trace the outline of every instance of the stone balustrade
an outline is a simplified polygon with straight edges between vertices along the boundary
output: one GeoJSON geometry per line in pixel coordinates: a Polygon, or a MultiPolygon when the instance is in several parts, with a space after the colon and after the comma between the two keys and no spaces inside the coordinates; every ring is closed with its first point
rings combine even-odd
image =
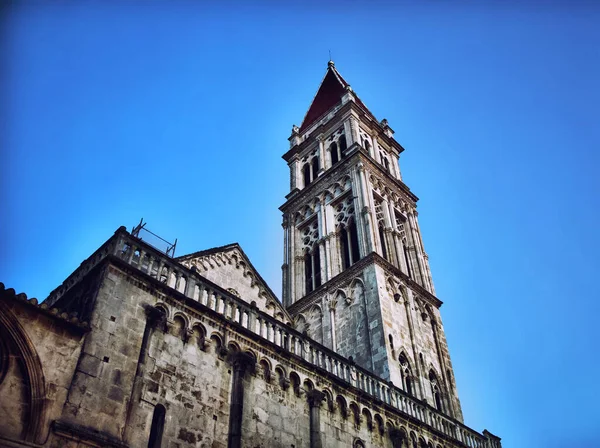
{"type": "Polygon", "coordinates": [[[372,398],[385,403],[400,412],[471,448],[495,448],[493,441],[456,420],[442,414],[426,403],[408,394],[391,383],[383,380],[304,335],[200,276],[195,270],[187,268],[148,244],[132,236],[123,227],[90,257],[55,290],[49,296],[50,305],[54,303],[105,257],[111,255],[119,258],[128,264],[198,303],[280,348],[300,358],[344,382],[350,384],[372,398]]]}

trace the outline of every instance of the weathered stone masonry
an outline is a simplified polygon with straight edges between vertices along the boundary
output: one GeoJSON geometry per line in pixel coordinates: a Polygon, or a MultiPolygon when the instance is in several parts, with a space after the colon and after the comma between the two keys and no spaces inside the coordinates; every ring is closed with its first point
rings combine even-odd
{"type": "MultiPolygon", "coordinates": [[[[323,393],[325,398],[319,409],[319,423],[322,446],[348,446],[360,439],[366,446],[391,446],[390,434],[396,429],[410,439],[411,434],[442,446],[491,446],[489,440],[458,422],[438,414],[435,410],[301,334],[289,326],[206,280],[120,229],[100,250],[104,258],[93,255],[73,274],[76,285],[102,272],[104,277],[97,293],[88,331],[82,343],[78,366],[62,409],[47,442],[51,446],[59,446],[76,439],[81,446],[94,446],[94,440],[114,446],[147,446],[154,406],[161,404],[167,409],[162,446],[226,446],[232,435],[229,427],[232,377],[231,355],[237,352],[247,353],[255,362],[257,368],[243,376],[244,399],[241,446],[284,446],[309,447],[311,438],[308,393],[315,390],[323,393]],[[202,290],[197,300],[181,293],[141,270],[139,260],[129,256],[138,249],[140,258],[148,255],[202,290]],[[131,404],[133,410],[127,424],[128,397],[134,393],[149,305],[165,314],[165,327],[154,331],[149,339],[140,401],[131,404]],[[95,433],[87,428],[94,422],[95,433]]],[[[65,287],[62,296],[56,295],[52,304],[71,303],[69,289],[65,287]]],[[[313,441],[318,439],[313,427],[313,441]]]]}

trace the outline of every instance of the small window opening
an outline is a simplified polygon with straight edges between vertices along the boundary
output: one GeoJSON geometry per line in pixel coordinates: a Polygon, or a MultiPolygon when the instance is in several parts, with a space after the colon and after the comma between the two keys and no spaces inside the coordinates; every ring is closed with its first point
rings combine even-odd
{"type": "Polygon", "coordinates": [[[331,158],[331,162],[332,166],[339,162],[338,151],[338,147],[336,143],[335,142],[331,144],[329,148],[331,158]]]}
{"type": "Polygon", "coordinates": [[[343,269],[347,269],[351,265],[350,258],[350,248],[348,242],[348,231],[343,227],[340,231],[340,239],[342,255],[342,261],[343,269]]]}
{"type": "Polygon", "coordinates": [[[152,420],[150,435],[148,444],[148,448],[160,448],[163,434],[166,410],[164,406],[158,403],[155,407],[152,420]]]}
{"type": "Polygon", "coordinates": [[[313,281],[312,262],[310,254],[307,253],[305,256],[305,274],[306,292],[307,294],[313,291],[313,281]]]}
{"type": "Polygon", "coordinates": [[[315,247],[313,251],[314,273],[314,278],[315,288],[319,287],[321,284],[321,268],[320,257],[319,248],[315,247]]]}
{"type": "Polygon", "coordinates": [[[342,160],[345,156],[345,151],[347,148],[347,143],[345,135],[341,135],[338,141],[340,152],[340,157],[342,160]]]}
{"type": "Polygon", "coordinates": [[[311,164],[312,168],[312,179],[313,181],[317,179],[319,170],[320,169],[319,165],[319,161],[318,157],[314,157],[312,160],[311,164]]]}
{"type": "Polygon", "coordinates": [[[363,145],[365,149],[369,152],[370,152],[371,148],[370,142],[367,139],[363,138],[363,145]]]}
{"type": "Polygon", "coordinates": [[[360,258],[359,244],[358,239],[356,222],[352,219],[349,223],[349,227],[350,239],[352,254],[352,263],[356,263],[360,258]]]}
{"type": "Polygon", "coordinates": [[[304,187],[306,187],[311,184],[310,173],[310,166],[307,162],[303,167],[302,172],[303,173],[303,177],[304,187]]]}

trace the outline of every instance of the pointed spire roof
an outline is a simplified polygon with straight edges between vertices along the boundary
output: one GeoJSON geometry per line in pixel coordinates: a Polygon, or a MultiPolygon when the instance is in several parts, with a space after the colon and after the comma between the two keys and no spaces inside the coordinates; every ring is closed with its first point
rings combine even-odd
{"type": "MultiPolygon", "coordinates": [[[[312,102],[308,110],[300,127],[300,132],[304,132],[306,129],[339,103],[348,90],[351,90],[350,86],[339,73],[335,67],[334,62],[330,60],[328,63],[328,69],[312,102]]],[[[370,112],[354,92],[356,103],[366,112],[374,118],[370,112]]]]}

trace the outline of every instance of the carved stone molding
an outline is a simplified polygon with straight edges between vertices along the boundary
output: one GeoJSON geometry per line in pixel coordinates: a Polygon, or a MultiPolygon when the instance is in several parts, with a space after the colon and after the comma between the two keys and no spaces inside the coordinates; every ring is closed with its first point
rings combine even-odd
{"type": "Polygon", "coordinates": [[[313,389],[306,393],[307,400],[311,408],[314,407],[320,407],[321,403],[325,398],[325,394],[323,392],[316,389],[313,389]]]}

